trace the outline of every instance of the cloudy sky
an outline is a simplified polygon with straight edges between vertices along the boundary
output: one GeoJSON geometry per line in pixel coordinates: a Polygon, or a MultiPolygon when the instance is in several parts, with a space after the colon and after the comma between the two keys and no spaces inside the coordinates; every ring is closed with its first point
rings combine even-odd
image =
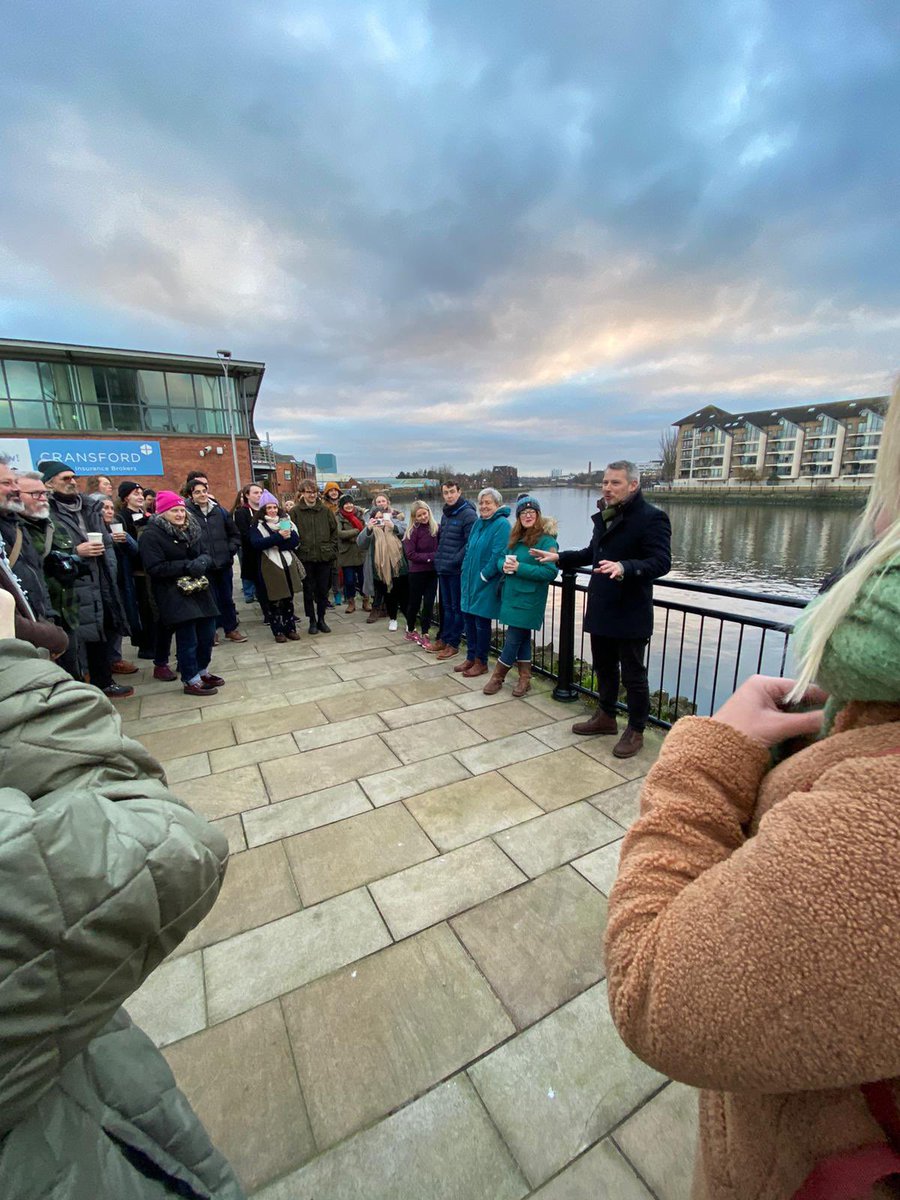
{"type": "Polygon", "coordinates": [[[334,451],[344,472],[394,471],[444,462],[463,469],[510,462],[525,470],[574,469],[612,457],[653,458],[661,428],[707,401],[735,411],[772,404],[882,394],[898,366],[900,8],[895,0],[738,0],[214,0],[67,0],[67,4],[7,4],[0,103],[0,333],[6,336],[206,354],[228,344],[236,356],[268,363],[256,424],[286,451],[334,451]]]}

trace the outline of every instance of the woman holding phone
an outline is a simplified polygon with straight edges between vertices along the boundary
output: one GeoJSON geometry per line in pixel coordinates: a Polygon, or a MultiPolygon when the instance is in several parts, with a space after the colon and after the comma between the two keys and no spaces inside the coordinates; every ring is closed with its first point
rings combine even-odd
{"type": "Polygon", "coordinates": [[[294,609],[294,596],[301,592],[305,570],[294,552],[299,544],[299,536],[292,522],[273,494],[264,490],[259,497],[259,507],[249,531],[249,539],[253,552],[258,555],[259,566],[256,582],[256,591],[262,605],[269,615],[269,624],[276,643],[299,640],[296,615],[294,609]]]}

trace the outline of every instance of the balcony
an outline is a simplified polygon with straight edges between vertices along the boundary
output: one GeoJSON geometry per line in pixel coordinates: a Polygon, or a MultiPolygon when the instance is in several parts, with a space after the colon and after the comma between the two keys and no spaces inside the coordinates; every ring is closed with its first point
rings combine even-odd
{"type": "Polygon", "coordinates": [[[270,470],[274,470],[276,466],[276,460],[274,448],[270,443],[261,443],[260,441],[251,439],[250,446],[250,454],[252,467],[270,470]]]}

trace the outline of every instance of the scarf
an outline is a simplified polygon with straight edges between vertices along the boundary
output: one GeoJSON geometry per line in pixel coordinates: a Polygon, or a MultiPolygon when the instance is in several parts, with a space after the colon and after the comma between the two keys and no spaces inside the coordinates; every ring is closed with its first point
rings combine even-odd
{"type": "Polygon", "coordinates": [[[340,515],[346,520],[352,524],[357,531],[361,531],[363,528],[363,522],[356,513],[355,509],[348,513],[342,509],[340,515]]]}
{"type": "MultiPolygon", "coordinates": [[[[274,565],[284,571],[288,571],[290,559],[293,555],[293,551],[286,547],[277,546],[266,547],[261,553],[274,565]]],[[[268,517],[262,517],[258,523],[259,527],[264,527],[269,534],[279,533],[278,518],[273,523],[268,517]]]]}
{"type": "Polygon", "coordinates": [[[401,542],[392,529],[388,530],[382,527],[376,527],[371,531],[374,537],[373,560],[377,575],[389,590],[394,580],[399,576],[403,558],[403,550],[401,542]]]}

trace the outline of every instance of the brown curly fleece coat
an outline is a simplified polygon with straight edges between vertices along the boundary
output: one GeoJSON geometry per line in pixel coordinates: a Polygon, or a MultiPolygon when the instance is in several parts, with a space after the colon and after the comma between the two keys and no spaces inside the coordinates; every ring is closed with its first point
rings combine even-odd
{"type": "MultiPolygon", "coordinates": [[[[619,877],[611,895],[606,947],[611,1008],[622,1038],[637,1055],[660,1071],[704,1090],[700,1099],[700,1135],[693,1194],[696,1200],[789,1200],[820,1158],[885,1139],[857,1087],[861,1083],[900,1075],[900,705],[852,703],[839,716],[832,734],[769,771],[769,754],[759,743],[712,719],[688,718],[676,723],[645,783],[641,817],[624,840],[619,877]]],[[[885,1184],[873,1196],[900,1195],[885,1184]]]]}

